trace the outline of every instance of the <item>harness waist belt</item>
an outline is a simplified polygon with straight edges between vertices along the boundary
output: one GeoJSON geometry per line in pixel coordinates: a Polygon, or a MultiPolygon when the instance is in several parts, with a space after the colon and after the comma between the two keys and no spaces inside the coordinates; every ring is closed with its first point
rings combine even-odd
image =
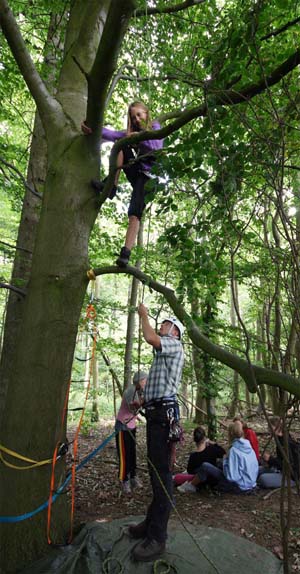
{"type": "Polygon", "coordinates": [[[153,399],[149,401],[144,405],[145,409],[153,410],[162,406],[170,406],[176,403],[177,401],[176,397],[175,396],[173,397],[167,397],[159,399],[153,399]]]}

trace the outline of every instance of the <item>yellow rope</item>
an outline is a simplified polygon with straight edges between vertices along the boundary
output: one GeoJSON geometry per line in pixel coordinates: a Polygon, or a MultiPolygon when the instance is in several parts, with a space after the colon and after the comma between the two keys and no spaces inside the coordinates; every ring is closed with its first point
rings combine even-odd
{"type": "Polygon", "coordinates": [[[41,461],[36,461],[34,460],[19,454],[7,448],[2,445],[0,445],[0,458],[1,462],[7,466],[7,467],[19,470],[26,470],[41,466],[52,463],[52,459],[48,459],[41,461]],[[2,452],[3,452],[13,457],[23,461],[27,462],[32,464],[25,466],[18,466],[11,463],[4,459],[2,452]]]}

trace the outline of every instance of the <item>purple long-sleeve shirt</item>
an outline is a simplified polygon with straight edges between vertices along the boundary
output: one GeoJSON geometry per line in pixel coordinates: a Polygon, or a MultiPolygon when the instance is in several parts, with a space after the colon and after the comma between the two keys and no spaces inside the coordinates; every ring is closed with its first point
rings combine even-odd
{"type": "MultiPolygon", "coordinates": [[[[155,139],[151,140],[146,140],[138,144],[138,156],[146,156],[139,161],[144,171],[151,171],[152,166],[155,162],[155,156],[151,155],[151,152],[157,150],[162,149],[163,145],[163,140],[155,139]]],[[[127,136],[127,130],[115,130],[103,127],[102,132],[102,140],[107,141],[114,142],[123,137],[127,136]]],[[[161,127],[158,121],[154,121],[152,124],[152,130],[159,130],[161,127]]]]}

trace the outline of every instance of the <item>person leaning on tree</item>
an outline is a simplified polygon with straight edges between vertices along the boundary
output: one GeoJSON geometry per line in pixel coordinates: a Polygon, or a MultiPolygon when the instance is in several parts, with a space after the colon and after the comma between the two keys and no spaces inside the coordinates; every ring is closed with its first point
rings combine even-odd
{"type": "Polygon", "coordinates": [[[145,389],[145,401],[144,405],[147,423],[147,445],[148,465],[152,490],[152,499],[145,518],[140,524],[129,526],[129,533],[132,538],[143,540],[133,549],[133,559],[140,561],[153,561],[165,551],[168,521],[172,505],[173,488],[172,479],[172,473],[170,467],[172,436],[172,425],[179,411],[176,395],[181,379],[184,357],[181,340],[183,333],[183,326],[176,317],[169,318],[162,321],[158,335],[150,324],[146,307],[141,303],[138,310],[141,319],[143,336],[146,342],[154,348],[154,357],[145,389]]]}

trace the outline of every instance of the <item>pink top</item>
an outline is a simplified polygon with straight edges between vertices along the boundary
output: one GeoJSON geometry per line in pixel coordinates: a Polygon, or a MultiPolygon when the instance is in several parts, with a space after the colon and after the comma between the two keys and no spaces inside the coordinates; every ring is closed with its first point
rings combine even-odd
{"type": "Polygon", "coordinates": [[[138,391],[135,386],[136,385],[132,385],[128,388],[127,388],[123,394],[122,400],[117,416],[117,420],[126,425],[131,430],[136,428],[136,423],[137,415],[135,415],[136,407],[129,406],[133,401],[141,405],[141,397],[138,391]]]}

